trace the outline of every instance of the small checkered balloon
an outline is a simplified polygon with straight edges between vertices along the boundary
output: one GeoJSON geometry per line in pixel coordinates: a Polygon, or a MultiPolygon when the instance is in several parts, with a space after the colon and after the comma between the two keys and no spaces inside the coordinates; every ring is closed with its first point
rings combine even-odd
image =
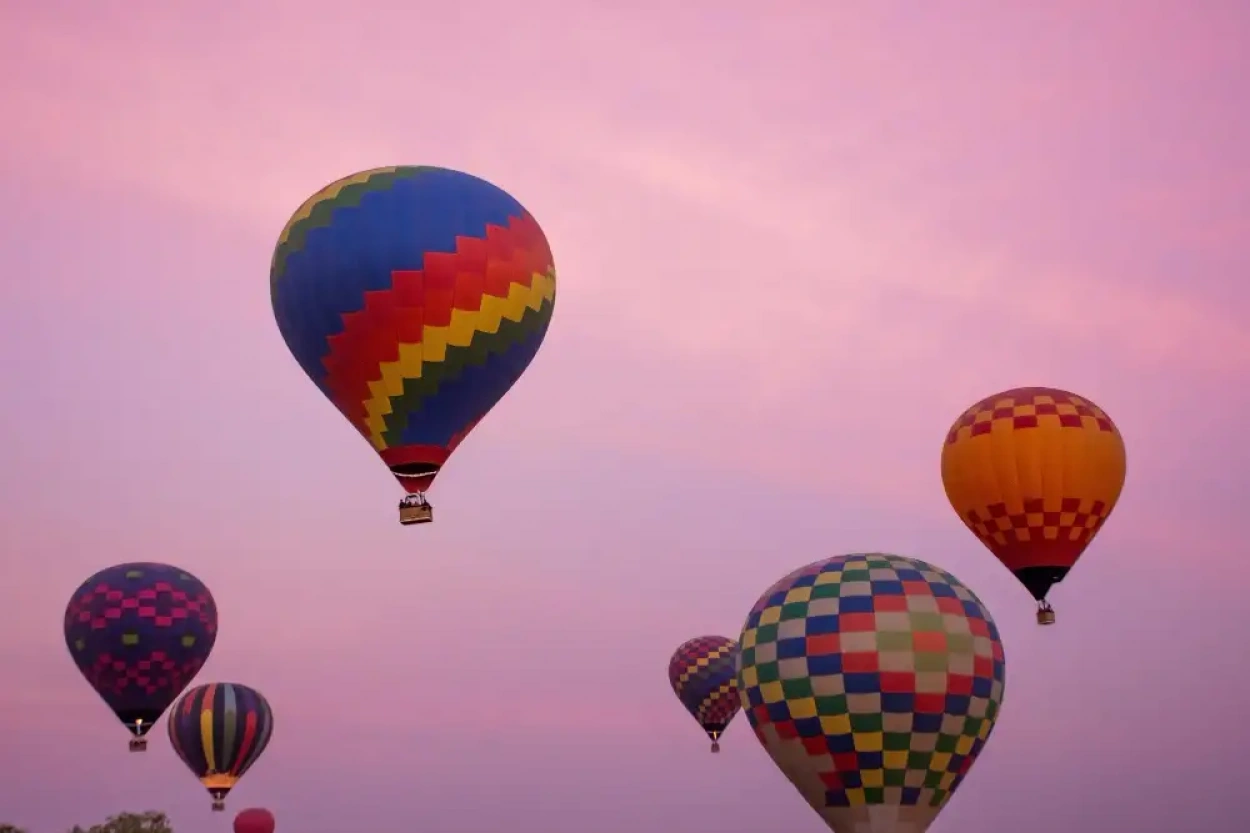
{"type": "Polygon", "coordinates": [[[1004,652],[994,620],[976,595],[952,575],[920,560],[873,553],[840,556],[810,564],[780,580],[761,596],[749,614],[739,641],[738,690],[752,728],[777,765],[834,833],[923,833],[960,785],[990,735],[1000,708],[1004,687],[1004,652]]]}
{"type": "Polygon", "coordinates": [[[719,739],[741,706],[736,687],[736,665],[737,645],[733,640],[720,636],[701,636],[689,640],[678,647],[670,659],[668,673],[670,683],[677,697],[712,741],[712,752],[719,751],[719,739]]]}

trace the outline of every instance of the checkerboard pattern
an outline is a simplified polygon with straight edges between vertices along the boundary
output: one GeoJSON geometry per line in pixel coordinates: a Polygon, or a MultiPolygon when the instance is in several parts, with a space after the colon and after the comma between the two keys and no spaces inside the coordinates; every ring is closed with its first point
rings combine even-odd
{"type": "Polygon", "coordinates": [[[980,541],[1041,601],[1053,583],[1063,579],[1107,521],[1123,488],[1126,470],[1126,454],[1122,436],[1106,412],[1086,398],[1055,388],[1031,387],[1004,391],[982,399],[959,416],[947,432],[941,454],[941,473],[944,490],[955,512],[980,541]]]}
{"type": "Polygon", "coordinates": [[[668,674],[673,689],[681,702],[713,741],[717,740],[740,709],[736,683],[737,643],[725,637],[708,635],[694,638],[680,645],[670,659],[668,674]]]}
{"type": "Polygon", "coordinates": [[[947,435],[946,444],[951,445],[961,440],[991,433],[998,423],[1013,430],[1031,428],[1052,424],[1062,428],[1084,428],[1116,434],[1117,430],[1109,417],[1101,408],[1077,395],[1056,389],[1035,387],[1009,390],[984,399],[966,410],[954,423],[947,435]]]}
{"type": "Polygon", "coordinates": [[[1060,541],[1086,545],[1106,520],[1111,508],[1106,501],[1075,498],[1060,498],[1058,511],[1045,511],[1043,498],[1031,498],[1023,501],[1023,512],[1011,513],[1004,502],[989,504],[981,511],[970,509],[966,515],[966,523],[982,542],[996,554],[1007,551],[1009,545],[1048,541],[1060,541]]]}
{"type": "Polygon", "coordinates": [[[750,612],[741,635],[738,685],[742,705],[756,734],[776,764],[836,833],[922,833],[957,789],[989,737],[999,711],[1004,688],[1004,653],[992,616],[974,593],[950,574],[920,560],[872,552],[835,557],[800,568],[770,588],[750,612]]]}

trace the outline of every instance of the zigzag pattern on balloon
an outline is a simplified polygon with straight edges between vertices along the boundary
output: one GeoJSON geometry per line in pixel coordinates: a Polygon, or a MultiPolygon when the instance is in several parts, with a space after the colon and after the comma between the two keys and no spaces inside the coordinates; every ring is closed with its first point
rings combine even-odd
{"type": "Polygon", "coordinates": [[[301,204],[281,232],[271,262],[271,297],[275,292],[279,277],[284,274],[286,257],[303,246],[306,235],[313,229],[330,225],[336,208],[358,206],[367,193],[389,189],[397,178],[413,178],[428,168],[421,167],[400,168],[392,166],[368,170],[337,180],[314,194],[301,204]]]}
{"type": "MultiPolygon", "coordinates": [[[[366,171],[325,187],[301,206],[281,235],[271,268],[275,315],[289,347],[307,374],[389,464],[440,466],[468,431],[493,407],[526,368],[545,336],[554,307],[556,276],[551,250],[537,222],[519,203],[490,183],[459,173],[431,167],[404,167],[366,171]]],[[[429,480],[408,479],[405,488],[425,490],[429,480]]]]}
{"type": "MultiPolygon", "coordinates": [[[[440,386],[458,379],[468,367],[485,367],[491,359],[531,358],[545,334],[551,316],[554,299],[554,279],[537,275],[532,292],[514,291],[501,315],[497,316],[494,332],[485,327],[471,328],[471,313],[465,315],[469,325],[458,338],[454,328],[426,328],[427,343],[422,351],[422,345],[400,345],[398,360],[380,365],[382,379],[368,383],[372,397],[367,404],[369,438],[379,450],[403,444],[402,435],[409,426],[411,416],[439,391],[440,386]],[[440,350],[445,354],[441,361],[430,357],[433,350],[440,350]],[[377,432],[381,432],[379,447],[377,432]]],[[[482,402],[470,424],[447,440],[448,449],[453,448],[494,403],[482,402]]]]}
{"type": "Polygon", "coordinates": [[[466,364],[481,364],[487,355],[499,355],[543,329],[550,319],[555,295],[555,278],[551,253],[535,220],[527,216],[513,219],[507,228],[488,226],[486,240],[459,236],[455,253],[428,253],[422,270],[394,271],[391,290],[366,292],[363,310],[343,314],[344,331],[329,337],[330,353],[321,360],[328,373],[327,385],[335,404],[380,451],[393,444],[407,422],[407,414],[419,410],[422,400],[435,392],[439,383],[456,375],[466,364]],[[378,340],[377,332],[394,333],[394,340],[378,340]]]}

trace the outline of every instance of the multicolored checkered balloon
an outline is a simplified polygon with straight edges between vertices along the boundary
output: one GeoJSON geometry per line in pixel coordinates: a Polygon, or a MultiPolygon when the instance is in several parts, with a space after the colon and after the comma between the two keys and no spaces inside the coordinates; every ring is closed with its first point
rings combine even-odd
{"type": "Polygon", "coordinates": [[[839,556],[810,564],[786,576],[762,595],[750,612],[741,635],[738,681],[741,703],[756,734],[777,765],[834,833],[923,833],[959,786],[992,732],[1004,691],[1004,652],[995,623],[982,602],[954,576],[923,561],[892,555],[872,553],[839,556]]]}
{"type": "Polygon", "coordinates": [[[736,673],[737,644],[733,640],[720,636],[700,636],[687,641],[677,648],[669,662],[669,680],[676,695],[712,741],[711,751],[719,752],[719,738],[740,708],[735,679],[736,673]]]}

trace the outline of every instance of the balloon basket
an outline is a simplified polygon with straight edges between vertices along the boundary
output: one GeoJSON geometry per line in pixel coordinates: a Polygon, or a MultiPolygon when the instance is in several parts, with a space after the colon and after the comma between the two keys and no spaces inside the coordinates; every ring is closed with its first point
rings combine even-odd
{"type": "Polygon", "coordinates": [[[409,525],[433,522],[433,507],[427,502],[410,504],[402,501],[399,506],[399,518],[401,525],[409,525]]]}
{"type": "Polygon", "coordinates": [[[1037,623],[1043,626],[1055,624],[1056,618],[1054,611],[1048,604],[1043,607],[1039,607],[1037,614],[1037,623]]]}
{"type": "Polygon", "coordinates": [[[713,741],[710,748],[712,753],[720,753],[720,745],[718,741],[713,741]]]}
{"type": "Polygon", "coordinates": [[[212,803],[211,808],[213,812],[221,812],[225,810],[225,804],[224,800],[219,799],[215,799],[212,803]]]}
{"type": "Polygon", "coordinates": [[[147,748],[147,739],[140,737],[130,739],[128,746],[130,752],[144,752],[147,748]]]}

